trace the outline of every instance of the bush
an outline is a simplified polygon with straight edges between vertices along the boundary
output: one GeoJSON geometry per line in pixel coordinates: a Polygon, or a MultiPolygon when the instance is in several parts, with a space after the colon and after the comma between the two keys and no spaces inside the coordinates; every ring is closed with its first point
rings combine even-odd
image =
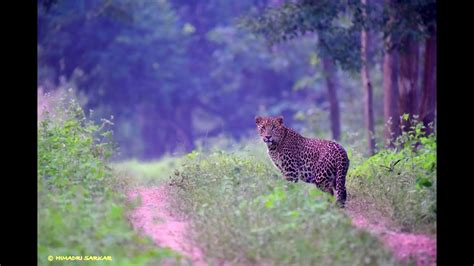
{"type": "MultiPolygon", "coordinates": [[[[65,95],[61,100],[53,113],[47,113],[39,124],[38,133],[38,265],[49,265],[48,256],[112,256],[112,262],[107,260],[107,264],[117,265],[144,264],[148,261],[155,264],[166,258],[179,258],[172,250],[155,248],[151,241],[138,236],[126,221],[125,214],[131,207],[125,208],[126,203],[123,194],[127,180],[113,177],[107,165],[107,160],[114,150],[111,139],[112,131],[105,128],[112,123],[105,119],[100,126],[87,119],[72,95],[65,95]]],[[[98,263],[91,260],[91,265],[98,263]]]]}
{"type": "Polygon", "coordinates": [[[333,197],[316,189],[313,185],[302,183],[293,184],[281,179],[279,174],[266,157],[261,156],[261,152],[241,151],[230,153],[216,151],[208,155],[203,155],[198,152],[194,152],[188,155],[180,169],[176,170],[170,181],[171,187],[170,193],[171,197],[170,207],[191,221],[191,239],[200,247],[211,264],[222,262],[240,263],[256,263],[266,265],[387,265],[394,264],[388,251],[384,250],[381,243],[366,232],[354,228],[344,212],[335,206],[333,197]]]}
{"type": "Polygon", "coordinates": [[[353,165],[348,174],[347,187],[352,200],[360,201],[367,205],[372,205],[384,215],[390,218],[407,231],[418,231],[435,233],[436,227],[436,136],[433,134],[426,136],[423,124],[415,120],[409,130],[397,138],[396,143],[397,149],[386,149],[358,164],[353,165]]]}

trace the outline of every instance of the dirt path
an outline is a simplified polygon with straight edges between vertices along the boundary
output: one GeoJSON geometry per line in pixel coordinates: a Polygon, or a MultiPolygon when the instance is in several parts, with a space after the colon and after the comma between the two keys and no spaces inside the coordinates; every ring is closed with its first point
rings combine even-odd
{"type": "Polygon", "coordinates": [[[152,238],[155,244],[162,247],[168,247],[182,254],[190,259],[194,265],[198,266],[203,265],[207,265],[204,261],[201,251],[188,241],[186,235],[187,225],[186,221],[180,220],[166,209],[166,187],[156,187],[154,188],[141,188],[132,190],[127,193],[129,200],[134,201],[138,195],[141,199],[141,204],[133,210],[130,216],[130,220],[135,228],[142,230],[144,234],[152,238]]]}
{"type": "Polygon", "coordinates": [[[352,205],[349,200],[347,207],[347,214],[351,217],[353,225],[361,229],[365,229],[380,238],[385,245],[392,251],[397,259],[402,262],[410,258],[414,258],[417,266],[429,266],[436,265],[436,239],[426,235],[420,234],[405,233],[391,223],[381,215],[375,211],[369,211],[367,206],[363,207],[353,204],[352,205]]]}
{"type": "MultiPolygon", "coordinates": [[[[141,204],[133,210],[130,216],[130,220],[135,228],[142,230],[144,234],[151,237],[156,245],[164,247],[168,247],[182,254],[190,259],[195,266],[207,265],[200,250],[187,240],[186,233],[188,225],[186,221],[180,220],[166,209],[166,186],[162,187],[148,188],[140,188],[129,191],[127,196],[131,200],[135,200],[137,196],[141,196],[141,204]]],[[[369,211],[367,206],[362,207],[349,201],[347,205],[347,213],[351,217],[353,225],[359,228],[365,229],[379,237],[388,248],[393,251],[396,258],[403,262],[411,257],[415,259],[417,266],[429,266],[436,265],[436,240],[428,236],[420,234],[403,233],[387,220],[380,215],[372,211],[369,211]]]]}

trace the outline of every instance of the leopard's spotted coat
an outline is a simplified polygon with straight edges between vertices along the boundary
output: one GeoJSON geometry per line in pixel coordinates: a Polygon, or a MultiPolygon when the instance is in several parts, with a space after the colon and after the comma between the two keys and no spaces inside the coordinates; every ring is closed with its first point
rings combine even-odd
{"type": "Polygon", "coordinates": [[[267,145],[268,149],[268,153],[275,166],[279,169],[288,181],[296,182],[299,180],[310,183],[314,183],[321,190],[336,196],[339,206],[344,207],[346,200],[346,195],[345,180],[349,165],[349,160],[346,152],[341,145],[333,141],[318,139],[313,139],[304,137],[292,129],[287,127],[283,123],[283,117],[256,117],[257,129],[262,139],[267,145]]]}

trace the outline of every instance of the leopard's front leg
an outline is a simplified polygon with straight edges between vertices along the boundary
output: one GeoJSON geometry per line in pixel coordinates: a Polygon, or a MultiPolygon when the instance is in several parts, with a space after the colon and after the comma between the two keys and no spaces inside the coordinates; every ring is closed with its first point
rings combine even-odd
{"type": "Polygon", "coordinates": [[[286,168],[286,169],[277,164],[276,164],[278,168],[284,177],[287,181],[297,183],[298,181],[298,177],[296,173],[290,169],[286,168]]]}
{"type": "Polygon", "coordinates": [[[298,178],[295,176],[297,175],[289,174],[284,176],[286,177],[285,178],[287,181],[296,183],[298,182],[298,178]]]}
{"type": "Polygon", "coordinates": [[[298,174],[295,170],[295,168],[290,166],[287,166],[283,168],[282,173],[287,181],[297,183],[299,178],[298,179],[298,174]]]}

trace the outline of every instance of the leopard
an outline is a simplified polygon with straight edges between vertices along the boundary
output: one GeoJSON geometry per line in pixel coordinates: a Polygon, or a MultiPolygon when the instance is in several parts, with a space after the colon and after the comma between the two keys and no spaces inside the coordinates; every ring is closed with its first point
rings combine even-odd
{"type": "Polygon", "coordinates": [[[268,154],[273,164],[283,175],[287,181],[296,183],[300,180],[309,183],[314,184],[320,190],[335,196],[337,206],[343,208],[345,207],[347,195],[346,190],[346,177],[350,163],[347,153],[343,146],[334,140],[329,140],[317,138],[309,138],[303,136],[293,129],[286,126],[283,122],[283,116],[256,116],[255,120],[258,132],[260,137],[266,145],[268,154]]]}

